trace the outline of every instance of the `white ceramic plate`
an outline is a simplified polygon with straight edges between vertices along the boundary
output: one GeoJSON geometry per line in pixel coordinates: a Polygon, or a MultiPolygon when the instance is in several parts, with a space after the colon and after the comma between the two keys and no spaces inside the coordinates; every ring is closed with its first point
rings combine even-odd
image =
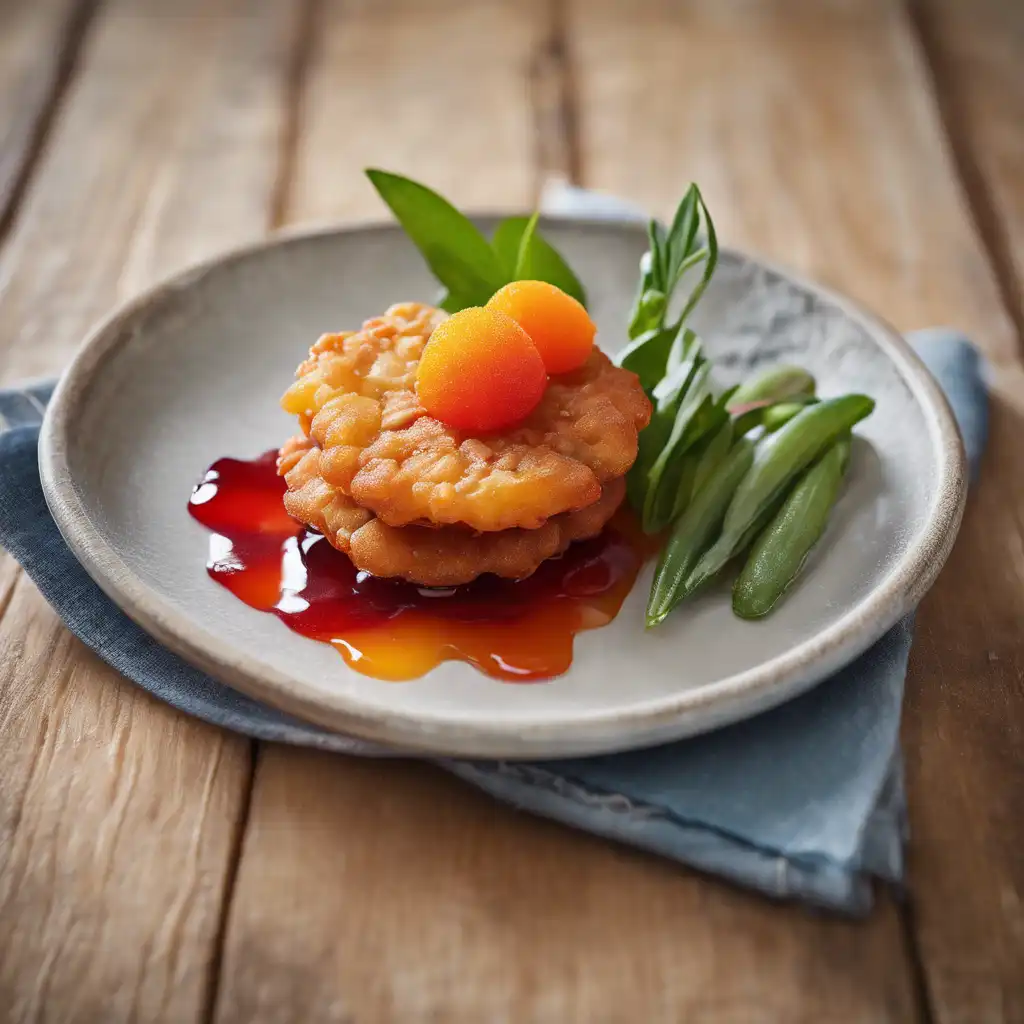
{"type": "MultiPolygon", "coordinates": [[[[208,533],[185,512],[190,487],[219,456],[252,457],[281,442],[294,428],[277,401],[311,342],[325,330],[351,328],[400,299],[432,299],[437,289],[414,249],[395,227],[374,227],[286,236],[206,263],[132,302],[95,331],[75,358],[50,404],[41,439],[40,458],[45,494],[61,531],[92,576],[132,618],[185,658],[241,691],[320,724],[406,749],[438,754],[491,757],[556,757],[625,749],[683,737],[753,714],[804,691],[864,650],[919,601],[949,553],[965,498],[964,453],[952,416],[935,383],[898,334],[851,302],[743,255],[727,251],[694,320],[724,382],[779,360],[804,364],[817,376],[822,395],[858,390],[876,397],[876,413],[860,426],[846,490],[802,583],[768,620],[749,624],[731,615],[728,591],[708,594],[648,634],[642,626],[651,573],[649,566],[611,626],[578,635],[571,671],[547,683],[522,687],[494,681],[462,663],[445,663],[420,680],[395,685],[351,672],[331,647],[302,638],[273,618],[243,605],[205,574],[208,533]]],[[[621,344],[645,236],[636,226],[551,220],[544,228],[586,282],[602,345],[612,352],[621,344]]]]}

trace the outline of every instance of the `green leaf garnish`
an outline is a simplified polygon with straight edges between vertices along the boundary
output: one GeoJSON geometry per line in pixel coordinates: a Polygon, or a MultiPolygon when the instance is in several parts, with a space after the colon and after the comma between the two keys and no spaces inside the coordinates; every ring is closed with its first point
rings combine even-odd
{"type": "Polygon", "coordinates": [[[521,241],[531,217],[522,216],[514,216],[502,220],[495,229],[491,241],[492,247],[497,255],[506,282],[512,279],[517,264],[521,241]]]}
{"type": "Polygon", "coordinates": [[[532,269],[537,224],[539,217],[539,212],[534,212],[527,223],[521,237],[512,280],[527,280],[534,279],[532,269]]]}
{"type": "Polygon", "coordinates": [[[377,169],[367,169],[366,174],[412,241],[423,255],[429,267],[447,291],[438,305],[450,313],[470,306],[484,305],[499,288],[514,280],[532,279],[545,281],[558,287],[586,305],[584,288],[564,259],[537,231],[538,216],[506,218],[496,229],[493,242],[489,242],[469,219],[444,198],[429,188],[404,176],[377,169]]]}
{"type": "Polygon", "coordinates": [[[679,324],[668,327],[654,327],[633,340],[617,357],[618,364],[637,375],[644,390],[651,393],[664,374],[669,354],[679,330],[679,324]]]}
{"type": "Polygon", "coordinates": [[[700,222],[699,209],[700,194],[695,185],[691,186],[678,207],[668,234],[668,256],[665,268],[665,283],[669,289],[673,288],[687,259],[694,254],[694,247],[700,222]]]}
{"type": "MultiPolygon", "coordinates": [[[[676,322],[678,327],[683,324],[703,294],[715,270],[718,256],[717,235],[698,187],[692,183],[678,206],[671,225],[667,232],[653,219],[648,226],[649,249],[641,261],[639,287],[630,318],[629,335],[632,340],[651,336],[651,332],[663,328],[666,312],[672,296],[682,277],[688,269],[701,263],[705,266],[702,276],[691,292],[676,322]]],[[[623,356],[633,353],[635,344],[628,347],[623,356]]]]}
{"type": "Polygon", "coordinates": [[[658,239],[656,222],[650,221],[648,233],[650,249],[641,257],[640,268],[640,281],[629,324],[628,332],[630,339],[636,339],[664,326],[664,317],[667,304],[667,296],[657,285],[665,278],[660,266],[661,258],[660,243],[658,239]]]}
{"type": "Polygon", "coordinates": [[[716,429],[729,419],[724,407],[714,399],[710,389],[710,366],[705,362],[697,368],[690,385],[677,409],[670,433],[648,474],[648,481],[643,511],[643,529],[649,533],[655,533],[665,528],[671,520],[684,468],[683,458],[706,433],[716,429]]]}
{"type": "Polygon", "coordinates": [[[705,232],[705,244],[703,250],[692,252],[681,260],[676,270],[676,276],[672,286],[673,290],[687,269],[703,260],[704,266],[702,277],[691,293],[679,316],[679,321],[684,323],[703,295],[713,275],[717,265],[718,251],[717,237],[714,226],[700,193],[694,184],[692,187],[696,194],[696,199],[700,209],[705,232]]]}
{"type": "Polygon", "coordinates": [[[462,305],[482,305],[507,281],[496,252],[469,219],[442,197],[428,188],[406,177],[377,169],[367,169],[367,176],[425,259],[435,276],[462,305]]]}
{"type": "Polygon", "coordinates": [[[455,313],[474,304],[448,291],[443,291],[435,303],[437,307],[449,313],[455,313]]]}
{"type": "Polygon", "coordinates": [[[679,410],[697,373],[706,362],[699,339],[693,332],[675,325],[671,328],[664,329],[656,344],[643,345],[643,338],[637,339],[636,358],[628,368],[639,375],[642,383],[654,377],[650,387],[644,384],[654,403],[654,410],[648,426],[641,431],[638,438],[638,456],[627,477],[627,497],[634,508],[644,519],[651,482],[651,470],[669,440],[679,410]],[[672,371],[666,370],[671,357],[674,363],[672,371]]]}
{"type": "Polygon", "coordinates": [[[672,415],[654,416],[648,426],[641,431],[638,437],[638,453],[633,465],[627,473],[626,480],[628,501],[636,513],[641,516],[647,499],[649,473],[671,431],[674,418],[674,409],[672,415]]]}
{"type": "Polygon", "coordinates": [[[697,371],[707,363],[699,338],[690,329],[684,329],[673,342],[669,354],[664,375],[652,391],[651,395],[655,402],[657,411],[661,411],[671,406],[676,407],[688,391],[697,371]]]}
{"type": "MultiPolygon", "coordinates": [[[[578,278],[559,253],[538,231],[534,230],[529,248],[530,279],[545,281],[556,286],[586,306],[586,292],[578,278]]],[[[497,227],[493,236],[492,244],[508,280],[523,279],[523,275],[517,273],[521,243],[531,218],[516,216],[503,220],[497,227]]]]}
{"type": "Polygon", "coordinates": [[[665,230],[657,221],[651,220],[648,225],[648,234],[650,249],[652,255],[651,272],[654,276],[653,282],[661,282],[655,286],[658,290],[664,291],[663,284],[668,279],[669,255],[665,230]]]}
{"type": "Polygon", "coordinates": [[[685,504],[696,476],[701,452],[698,445],[708,434],[723,434],[729,420],[723,400],[715,400],[710,390],[710,369],[698,338],[684,323],[706,289],[717,264],[717,237],[698,187],[692,184],[682,199],[667,230],[652,220],[648,226],[649,248],[640,263],[640,281],[629,324],[630,343],[618,356],[619,365],[636,373],[655,406],[650,424],[640,433],[637,462],[627,478],[627,495],[640,514],[645,532],[656,532],[668,525],[685,504]],[[672,297],[686,271],[703,264],[703,273],[687,297],[679,316],[672,322],[665,323],[672,297]]]}

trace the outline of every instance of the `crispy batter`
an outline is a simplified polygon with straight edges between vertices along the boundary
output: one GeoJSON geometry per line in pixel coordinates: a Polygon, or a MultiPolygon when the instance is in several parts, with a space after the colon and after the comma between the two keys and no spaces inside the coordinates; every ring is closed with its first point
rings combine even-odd
{"type": "Polygon", "coordinates": [[[474,438],[424,414],[414,391],[416,367],[430,333],[445,316],[441,311],[414,302],[392,306],[384,316],[365,322],[362,331],[322,336],[297,372],[297,379],[281,401],[285,409],[297,415],[304,431],[322,448],[322,479],[391,526],[462,524],[482,532],[541,527],[549,517],[593,505],[601,495],[601,484],[623,475],[636,458],[637,434],[650,418],[650,405],[635,375],[615,367],[597,349],[578,371],[552,378],[539,405],[523,424],[500,434],[474,438]]]}
{"type": "Polygon", "coordinates": [[[624,499],[624,479],[618,477],[606,483],[597,501],[583,509],[554,516],[538,529],[510,529],[495,533],[475,534],[461,526],[428,527],[422,526],[391,527],[355,504],[352,498],[326,481],[320,466],[330,457],[305,436],[291,439],[280,451],[279,470],[289,486],[284,501],[289,514],[323,533],[333,546],[348,554],[356,568],[384,577],[397,576],[425,586],[451,586],[466,583],[487,572],[517,580],[532,574],[544,560],[561,553],[574,541],[597,535],[624,499]]]}
{"type": "Polygon", "coordinates": [[[350,496],[327,481],[322,474],[321,465],[325,457],[309,438],[300,435],[287,441],[280,451],[278,461],[278,473],[285,478],[288,489],[284,496],[285,509],[292,517],[324,534],[333,546],[346,553],[350,550],[351,536],[361,527],[374,518],[373,513],[356,505],[350,496]]]}

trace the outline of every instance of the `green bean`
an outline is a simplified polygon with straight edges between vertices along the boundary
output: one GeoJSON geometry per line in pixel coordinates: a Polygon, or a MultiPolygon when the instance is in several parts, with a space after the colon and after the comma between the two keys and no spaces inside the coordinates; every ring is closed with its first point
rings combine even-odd
{"type": "Polygon", "coordinates": [[[677,494],[680,488],[687,457],[698,442],[710,432],[714,431],[721,421],[712,396],[708,395],[696,396],[681,407],[677,423],[682,423],[682,430],[673,434],[650,473],[647,497],[644,513],[644,529],[648,534],[659,533],[672,522],[677,494]]]}
{"type": "Polygon", "coordinates": [[[765,410],[771,406],[769,402],[755,404],[753,408],[748,406],[740,413],[733,412],[733,432],[736,437],[741,437],[748,433],[761,424],[765,410]]]}
{"type": "MultiPolygon", "coordinates": [[[[707,379],[709,368],[699,340],[691,331],[684,329],[672,342],[662,358],[663,368],[668,365],[665,375],[650,391],[656,405],[650,422],[639,434],[637,457],[627,476],[627,495],[630,503],[642,518],[646,515],[652,473],[666,445],[670,442],[681,408],[693,389],[707,379]]],[[[660,480],[660,468],[656,475],[660,480]]]]}
{"type": "Polygon", "coordinates": [[[719,528],[737,488],[750,470],[754,460],[754,442],[742,437],[712,472],[678,521],[659,558],[647,608],[646,622],[648,629],[662,622],[685,595],[683,586],[692,568],[710,543],[719,528]]]}
{"type": "Polygon", "coordinates": [[[656,533],[665,528],[670,520],[678,484],[680,467],[679,460],[706,431],[715,425],[716,404],[710,392],[709,382],[710,366],[705,362],[697,370],[677,411],[669,434],[648,472],[642,515],[643,530],[648,533],[656,533]]]}
{"type": "Polygon", "coordinates": [[[812,396],[799,396],[799,399],[778,403],[763,410],[761,423],[766,433],[774,433],[796,416],[807,404],[815,404],[818,400],[812,396]]]}
{"type": "Polygon", "coordinates": [[[750,543],[766,513],[781,500],[789,483],[839,437],[872,412],[875,404],[871,398],[861,395],[847,395],[806,407],[758,449],[753,465],[737,489],[726,514],[719,539],[702,557],[686,582],[686,593],[692,593],[704,584],[750,543]]]}
{"type": "Polygon", "coordinates": [[[732,603],[734,612],[744,619],[760,618],[772,610],[800,573],[810,552],[823,533],[836,500],[849,459],[850,439],[846,436],[841,438],[805,471],[767,528],[757,537],[746,563],[734,586],[732,603]]]}
{"type": "Polygon", "coordinates": [[[772,369],[739,387],[728,405],[734,417],[734,434],[738,437],[761,425],[772,407],[783,402],[805,402],[814,400],[815,380],[808,372],[798,367],[785,366],[772,369]]]}
{"type": "Polygon", "coordinates": [[[741,385],[733,395],[730,404],[733,408],[767,400],[773,402],[778,402],[803,394],[814,395],[816,384],[814,377],[801,367],[782,365],[768,370],[741,385]]]}
{"type": "Polygon", "coordinates": [[[675,521],[685,510],[710,476],[727,455],[733,443],[733,424],[726,417],[718,429],[710,431],[693,450],[683,456],[675,498],[670,521],[675,521]]]}

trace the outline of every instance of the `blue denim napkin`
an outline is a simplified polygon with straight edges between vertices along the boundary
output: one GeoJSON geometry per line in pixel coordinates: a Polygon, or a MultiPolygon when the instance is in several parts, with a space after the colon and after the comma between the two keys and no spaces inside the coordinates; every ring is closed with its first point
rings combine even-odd
{"type": "MultiPolygon", "coordinates": [[[[650,850],[778,898],[790,898],[854,915],[870,910],[872,876],[899,885],[904,871],[905,807],[898,743],[901,700],[913,623],[907,618],[862,657],[819,687],[779,708],[708,735],[652,749],[613,756],[542,763],[441,761],[442,767],[509,804],[621,842],[650,850]]],[[[397,752],[320,729],[254,701],[208,677],[156,643],[109,600],[74,559],[49,514],[40,486],[37,461],[38,430],[52,381],[0,392],[0,542],[17,560],[70,629],[105,661],[164,701],[191,715],[257,739],[311,746],[358,756],[394,756],[397,752]]],[[[952,331],[934,330],[915,333],[910,340],[946,390],[963,432],[972,467],[975,471],[986,441],[987,399],[979,356],[966,339],[952,331]]],[[[545,192],[545,210],[610,217],[636,215],[614,200],[558,186],[545,192]]]]}

